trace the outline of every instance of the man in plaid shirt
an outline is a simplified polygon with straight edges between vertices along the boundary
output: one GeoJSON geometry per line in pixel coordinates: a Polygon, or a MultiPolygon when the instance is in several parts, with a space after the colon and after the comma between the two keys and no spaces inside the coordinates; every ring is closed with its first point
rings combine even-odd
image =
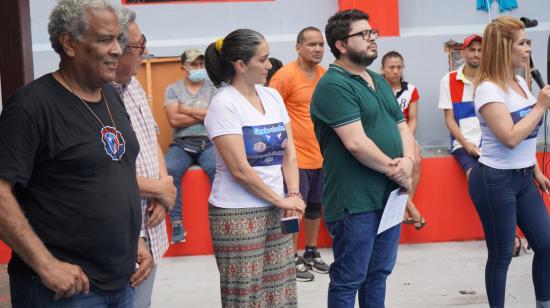
{"type": "Polygon", "coordinates": [[[134,307],[150,307],[156,266],[168,247],[168,240],[165,219],[166,214],[174,206],[176,190],[173,184],[172,177],[168,175],[162,151],[157,140],[158,127],[153,117],[147,101],[147,97],[141,85],[134,76],[141,65],[143,54],[147,53],[145,36],[141,32],[135,20],[135,13],[121,6],[118,18],[122,34],[121,44],[123,48],[123,53],[119,60],[117,69],[115,86],[121,96],[130,118],[140,146],[140,152],[136,161],[136,171],[141,198],[142,219],[141,236],[147,242],[154,260],[154,266],[146,280],[135,289],[134,307]]]}

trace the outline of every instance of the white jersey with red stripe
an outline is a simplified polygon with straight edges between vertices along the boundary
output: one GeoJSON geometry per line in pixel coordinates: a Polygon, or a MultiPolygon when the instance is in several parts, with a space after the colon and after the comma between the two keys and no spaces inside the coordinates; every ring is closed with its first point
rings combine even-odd
{"type": "Polygon", "coordinates": [[[394,93],[402,111],[405,118],[408,123],[409,119],[409,115],[408,112],[410,103],[417,103],[419,99],[418,91],[416,86],[412,84],[405,81],[402,81],[401,85],[401,89],[397,91],[394,91],[394,93]]]}

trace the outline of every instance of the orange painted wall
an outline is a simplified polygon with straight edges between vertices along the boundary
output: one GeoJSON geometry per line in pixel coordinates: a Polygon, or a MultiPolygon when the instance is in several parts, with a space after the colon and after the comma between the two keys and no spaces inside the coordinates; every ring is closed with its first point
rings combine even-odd
{"type": "Polygon", "coordinates": [[[140,81],[148,96],[148,100],[155,119],[159,127],[160,132],[158,137],[159,143],[165,154],[172,139],[172,129],[169,124],[164,111],[164,95],[166,87],[177,80],[183,78],[180,66],[180,57],[163,57],[159,58],[148,59],[144,61],[141,68],[136,77],[140,81]]]}
{"type": "Polygon", "coordinates": [[[370,23],[373,28],[379,28],[381,36],[399,36],[399,17],[398,0],[338,0],[340,10],[344,10],[356,8],[365,12],[370,15],[370,23]]]}

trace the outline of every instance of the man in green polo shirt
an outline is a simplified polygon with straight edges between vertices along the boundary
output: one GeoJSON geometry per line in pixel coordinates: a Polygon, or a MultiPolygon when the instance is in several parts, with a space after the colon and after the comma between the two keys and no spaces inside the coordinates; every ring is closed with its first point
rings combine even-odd
{"type": "Polygon", "coordinates": [[[358,10],[347,10],[335,14],[329,20],[325,30],[326,39],[336,60],[318,84],[312,97],[311,115],[323,157],[324,187],[323,203],[324,217],[333,239],[333,251],[335,260],[330,267],[330,280],[328,296],[328,307],[354,307],[355,298],[358,291],[360,307],[384,307],[386,277],[391,273],[396,260],[400,229],[398,225],[378,235],[377,231],[384,206],[391,191],[399,187],[409,190],[411,182],[410,174],[414,163],[414,141],[390,87],[380,75],[366,69],[377,57],[376,39],[379,33],[369,25],[368,15],[358,10]]]}

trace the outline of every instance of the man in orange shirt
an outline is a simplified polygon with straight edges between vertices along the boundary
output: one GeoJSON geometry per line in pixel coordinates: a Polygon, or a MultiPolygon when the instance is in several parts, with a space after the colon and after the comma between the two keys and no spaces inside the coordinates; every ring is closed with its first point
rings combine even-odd
{"type": "MultiPolygon", "coordinates": [[[[291,120],[291,125],[295,143],[300,174],[300,193],[307,205],[304,218],[306,245],[305,253],[300,257],[296,252],[296,275],[298,281],[312,281],[315,277],[308,269],[321,273],[328,273],[329,266],[323,260],[317,250],[317,240],[321,217],[322,186],[323,182],[322,165],[323,161],[310,116],[310,105],[312,94],[319,80],[325,72],[324,68],[319,65],[324,55],[324,40],[321,31],[314,27],[308,27],[301,30],[298,35],[296,47],[298,59],[289,63],[276,72],[268,85],[278,90],[284,101],[291,120]]],[[[294,245],[297,252],[298,233],[294,237],[294,245]]]]}

